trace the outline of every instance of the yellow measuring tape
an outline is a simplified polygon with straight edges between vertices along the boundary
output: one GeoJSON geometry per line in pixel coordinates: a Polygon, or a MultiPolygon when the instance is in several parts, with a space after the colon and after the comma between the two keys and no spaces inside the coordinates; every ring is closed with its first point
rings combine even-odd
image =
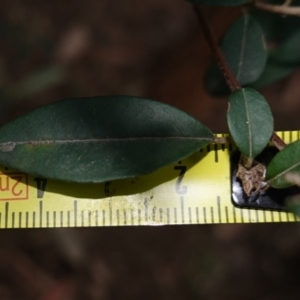
{"type": "MultiPolygon", "coordinates": [[[[59,227],[112,226],[161,225],[178,224],[203,224],[277,222],[294,222],[300,220],[295,215],[285,212],[238,208],[232,204],[231,195],[230,155],[234,145],[227,144],[223,145],[211,145],[197,153],[180,162],[163,168],[154,173],[137,178],[110,182],[102,184],[76,184],[38,178],[16,171],[0,167],[0,228],[36,228],[59,227]]],[[[299,131],[280,132],[279,136],[287,143],[299,140],[299,131]]]]}

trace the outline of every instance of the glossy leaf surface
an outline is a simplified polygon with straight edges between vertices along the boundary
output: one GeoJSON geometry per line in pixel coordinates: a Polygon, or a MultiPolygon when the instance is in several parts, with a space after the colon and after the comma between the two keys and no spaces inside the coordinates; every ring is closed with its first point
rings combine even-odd
{"type": "Polygon", "coordinates": [[[214,134],[194,118],[175,108],[165,104],[150,100],[135,97],[121,96],[83,98],[63,100],[37,109],[9,123],[0,129],[0,163],[5,166],[15,168],[25,172],[48,178],[79,182],[100,182],[122,178],[132,177],[152,172],[161,167],[181,159],[197,151],[211,142],[214,134]]]}
{"type": "Polygon", "coordinates": [[[217,0],[187,0],[190,2],[196,3],[209,5],[224,6],[236,6],[251,2],[251,0],[221,0],[223,1],[217,0]]]}
{"type": "MultiPolygon", "coordinates": [[[[258,22],[248,15],[244,15],[235,21],[226,32],[221,44],[221,48],[232,70],[241,86],[248,85],[256,81],[263,72],[267,57],[266,51],[264,47],[263,32],[258,22]]],[[[224,90],[225,81],[222,74],[218,69],[216,72],[216,66],[212,65],[207,73],[206,85],[211,92],[216,95],[222,93],[224,90]]]]}
{"type": "Polygon", "coordinates": [[[258,22],[248,15],[244,15],[234,22],[224,36],[222,44],[222,48],[231,67],[241,85],[243,86],[255,81],[259,77],[263,70],[266,62],[267,54],[264,48],[263,32],[258,22]]]}
{"type": "Polygon", "coordinates": [[[256,157],[265,147],[268,143],[273,131],[273,117],[269,105],[262,95],[252,88],[244,88],[231,93],[229,100],[229,107],[227,113],[227,120],[230,132],[234,141],[242,154],[251,159],[256,157]]]}
{"type": "Polygon", "coordinates": [[[300,174],[300,141],[295,142],[290,144],[276,154],[270,163],[267,168],[266,176],[266,180],[270,186],[277,188],[283,188],[288,187],[294,185],[285,178],[288,173],[296,173],[300,174]]]}

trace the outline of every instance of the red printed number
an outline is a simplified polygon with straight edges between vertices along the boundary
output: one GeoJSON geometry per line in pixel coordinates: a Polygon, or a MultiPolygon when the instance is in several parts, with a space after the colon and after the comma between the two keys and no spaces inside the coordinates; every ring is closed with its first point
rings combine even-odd
{"type": "Polygon", "coordinates": [[[4,173],[0,174],[0,200],[27,200],[28,198],[28,179],[27,174],[21,173],[13,173],[3,174],[4,173]]]}

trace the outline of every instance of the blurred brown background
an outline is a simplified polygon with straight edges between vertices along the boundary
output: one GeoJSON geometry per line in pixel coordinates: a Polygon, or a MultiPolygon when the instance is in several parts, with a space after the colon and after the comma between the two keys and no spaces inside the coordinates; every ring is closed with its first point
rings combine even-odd
{"type": "MultiPolygon", "coordinates": [[[[190,226],[66,229],[0,230],[0,299],[40,299],[44,300],[89,299],[300,299],[300,232],[297,224],[253,224],[243,225],[190,226]]],[[[202,84],[203,74],[210,61],[210,53],[189,3],[182,0],[89,0],[41,1],[33,0],[21,1],[0,1],[0,110],[1,124],[35,107],[63,98],[115,94],[127,94],[147,97],[173,104],[200,119],[215,132],[227,132],[225,115],[226,99],[209,97],[202,84]]],[[[274,113],[277,130],[300,129],[299,111],[300,71],[297,71],[288,78],[262,91],[269,101],[274,113]]],[[[241,13],[239,9],[225,9],[211,8],[206,12],[216,34],[220,36],[233,19],[241,13]]]]}

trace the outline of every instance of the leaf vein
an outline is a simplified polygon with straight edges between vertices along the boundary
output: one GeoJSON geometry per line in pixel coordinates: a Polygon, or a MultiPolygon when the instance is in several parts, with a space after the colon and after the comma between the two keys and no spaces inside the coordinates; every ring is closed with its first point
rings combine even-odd
{"type": "Polygon", "coordinates": [[[252,139],[251,125],[250,120],[249,109],[245,92],[244,88],[242,91],[243,91],[244,99],[245,103],[246,117],[247,119],[246,124],[248,128],[248,132],[249,148],[249,158],[253,158],[252,157],[253,150],[252,139]]]}
{"type": "Polygon", "coordinates": [[[238,66],[237,79],[239,82],[240,78],[241,72],[244,61],[244,55],[246,43],[247,37],[247,28],[249,20],[249,18],[247,14],[246,13],[244,20],[245,20],[244,23],[243,37],[242,40],[241,49],[240,58],[238,66]]]}
{"type": "Polygon", "coordinates": [[[267,181],[267,182],[271,182],[271,181],[275,180],[280,177],[287,174],[287,173],[291,171],[295,168],[300,165],[300,162],[298,162],[287,169],[283,171],[267,181]]]}
{"type": "Polygon", "coordinates": [[[87,139],[65,140],[41,140],[19,141],[12,141],[0,143],[0,150],[3,152],[8,152],[14,149],[16,145],[25,145],[25,144],[34,146],[52,144],[66,144],[85,143],[108,142],[132,141],[147,140],[182,140],[182,141],[186,140],[209,141],[213,141],[213,138],[199,137],[187,137],[176,136],[172,137],[139,137],[117,138],[99,138],[87,139]]]}

